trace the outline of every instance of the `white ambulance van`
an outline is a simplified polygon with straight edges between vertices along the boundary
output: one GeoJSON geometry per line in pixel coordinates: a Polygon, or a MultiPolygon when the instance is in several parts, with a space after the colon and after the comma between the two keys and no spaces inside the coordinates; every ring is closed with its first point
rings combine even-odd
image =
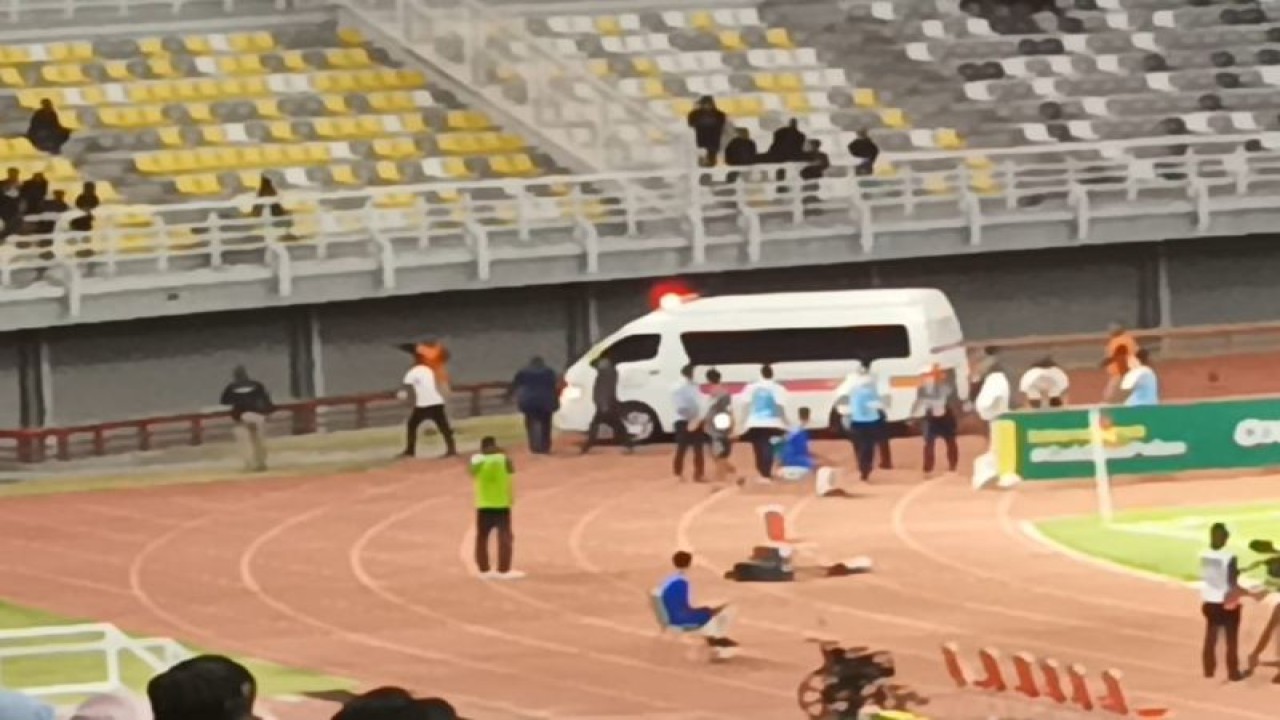
{"type": "Polygon", "coordinates": [[[775,379],[789,390],[792,418],[799,407],[809,407],[814,427],[826,428],[836,420],[836,389],[858,361],[869,361],[887,399],[887,415],[890,423],[908,419],[921,373],[934,363],[953,378],[961,399],[968,399],[968,365],[960,324],[947,297],[937,289],[880,289],[820,292],[783,293],[695,298],[668,305],[628,324],[599,343],[567,370],[556,425],[564,431],[585,432],[594,413],[592,394],[596,359],[607,354],[619,370],[618,398],[623,405],[624,424],[638,440],[652,440],[671,431],[675,423],[674,391],[681,379],[681,367],[695,365],[695,382],[704,383],[707,369],[717,368],[731,391],[758,379],[761,364],[773,364],[775,379]]]}

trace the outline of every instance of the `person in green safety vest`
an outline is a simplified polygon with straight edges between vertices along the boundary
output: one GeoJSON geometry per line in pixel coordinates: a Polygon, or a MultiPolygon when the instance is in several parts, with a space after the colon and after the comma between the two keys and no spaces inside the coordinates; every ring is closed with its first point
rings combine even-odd
{"type": "Polygon", "coordinates": [[[523,572],[512,569],[513,551],[513,540],[511,510],[514,500],[513,478],[515,471],[510,459],[498,446],[494,437],[486,435],[481,442],[480,451],[471,457],[470,470],[474,485],[476,509],[475,561],[481,578],[489,579],[517,579],[525,576],[523,572]],[[498,541],[498,560],[496,573],[491,568],[488,547],[489,536],[496,531],[498,541]]]}

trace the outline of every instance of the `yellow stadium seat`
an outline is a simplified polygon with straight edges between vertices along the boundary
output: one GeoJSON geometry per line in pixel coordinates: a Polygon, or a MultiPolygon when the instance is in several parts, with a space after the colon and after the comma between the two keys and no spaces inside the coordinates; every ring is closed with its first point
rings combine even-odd
{"type": "Polygon", "coordinates": [[[330,66],[336,68],[353,69],[368,68],[374,64],[367,51],[363,48],[350,48],[329,49],[325,51],[325,57],[330,66]]]}
{"type": "Polygon", "coordinates": [[[603,58],[593,58],[588,61],[588,70],[594,76],[600,78],[607,77],[612,74],[612,70],[609,61],[603,58]]]}
{"type": "Polygon", "coordinates": [[[881,118],[886,127],[893,129],[904,129],[909,126],[904,112],[898,108],[883,108],[880,113],[881,118]]]}
{"type": "Polygon", "coordinates": [[[59,109],[59,120],[65,128],[72,130],[77,130],[83,127],[78,111],[71,109],[59,109]]]}
{"type": "Polygon", "coordinates": [[[623,34],[623,29],[617,17],[609,15],[605,15],[596,17],[594,23],[596,30],[600,35],[611,36],[618,36],[623,34]]]}
{"type": "Polygon", "coordinates": [[[298,139],[294,131],[293,124],[287,121],[272,121],[268,126],[268,133],[273,140],[284,142],[294,142],[298,139]]]}
{"type": "Polygon", "coordinates": [[[227,43],[231,50],[238,53],[256,53],[272,51],[275,47],[275,39],[269,32],[258,31],[243,33],[232,33],[227,36],[227,43]]]}
{"type": "Polygon", "coordinates": [[[455,110],[449,112],[446,117],[446,123],[448,128],[456,130],[482,130],[491,127],[491,122],[485,113],[475,110],[455,110]]]}
{"type": "Polygon", "coordinates": [[[384,182],[391,183],[402,183],[403,179],[398,167],[394,162],[386,161],[378,161],[375,166],[375,172],[378,178],[384,182]]]}
{"type": "Polygon", "coordinates": [[[178,193],[185,195],[215,195],[220,194],[224,191],[215,173],[180,175],[175,180],[175,185],[178,193]]]}
{"type": "Polygon", "coordinates": [[[184,106],[194,122],[201,123],[207,123],[214,122],[214,118],[211,105],[207,103],[189,103],[184,106]]]}
{"type": "Polygon", "coordinates": [[[633,57],[631,61],[633,69],[638,75],[657,75],[661,74],[661,70],[652,57],[633,57]]]}
{"type": "Polygon", "coordinates": [[[88,61],[94,59],[92,44],[85,42],[69,42],[67,43],[52,43],[46,46],[49,60],[60,63],[88,61]]]}
{"type": "Polygon", "coordinates": [[[878,107],[879,101],[875,91],[868,88],[858,88],[853,91],[853,100],[856,107],[863,108],[873,108],[878,107]]]}
{"type": "Polygon", "coordinates": [[[407,193],[391,193],[376,195],[373,201],[374,206],[381,209],[406,209],[414,207],[417,202],[417,198],[413,194],[407,193]]]}
{"type": "MultiPolygon", "coordinates": [[[[0,67],[0,86],[13,88],[18,87],[23,87],[27,84],[17,69],[10,67],[0,67]]],[[[38,106],[38,99],[35,105],[38,106]]]]}
{"type": "Polygon", "coordinates": [[[972,155],[965,158],[965,166],[971,170],[986,170],[991,169],[994,165],[988,156],[972,155]]]}
{"type": "Polygon", "coordinates": [[[722,105],[722,109],[728,114],[732,116],[736,115],[739,116],[756,117],[762,114],[765,110],[763,103],[759,98],[752,96],[732,96],[724,99],[725,101],[722,105]]]}
{"type": "Polygon", "coordinates": [[[9,47],[0,45],[0,65],[9,65],[26,63],[31,61],[31,56],[27,49],[23,47],[9,47]]]}
{"type": "Polygon", "coordinates": [[[327,113],[334,115],[345,115],[352,112],[345,95],[337,94],[327,94],[320,97],[327,113]]]}
{"type": "Polygon", "coordinates": [[[266,119],[275,119],[283,116],[279,108],[277,97],[269,97],[256,100],[254,105],[259,117],[266,119]]]}
{"type": "Polygon", "coordinates": [[[776,27],[767,29],[765,35],[766,42],[771,46],[775,48],[786,49],[793,49],[795,45],[786,28],[776,27]]]}
{"type": "Polygon", "coordinates": [[[304,153],[304,161],[309,164],[327,164],[331,158],[330,150],[328,145],[321,143],[309,143],[303,146],[304,153]]]}
{"type": "Polygon", "coordinates": [[[220,72],[227,75],[259,75],[266,74],[267,70],[263,65],[261,56],[254,54],[244,54],[240,55],[219,56],[217,63],[220,72]]]}
{"type": "Polygon", "coordinates": [[[714,28],[716,24],[711,13],[706,11],[696,11],[689,14],[687,18],[687,23],[689,27],[693,29],[706,31],[714,28]]]}
{"type": "Polygon", "coordinates": [[[280,54],[282,62],[286,69],[295,72],[307,72],[312,68],[306,61],[301,50],[290,50],[280,54]]]}
{"type": "Polygon", "coordinates": [[[39,153],[35,149],[25,137],[18,137],[9,139],[0,138],[0,160],[16,160],[29,159],[39,157],[39,153]]]}
{"type": "Polygon", "coordinates": [[[158,133],[162,144],[166,147],[171,148],[178,148],[183,147],[186,143],[181,133],[180,128],[171,126],[158,129],[158,133]]]}
{"type": "Polygon", "coordinates": [[[329,174],[332,181],[338,184],[354,186],[360,184],[359,179],[350,165],[337,165],[329,167],[329,174]]]}
{"type": "Polygon", "coordinates": [[[57,85],[84,85],[90,82],[81,65],[74,63],[45,64],[41,69],[41,78],[45,83],[57,85]]]}
{"type": "Polygon", "coordinates": [[[174,67],[170,57],[161,57],[151,58],[147,63],[150,70],[153,74],[160,78],[174,78],[178,77],[182,74],[178,69],[174,67]]]}
{"type": "Polygon", "coordinates": [[[982,170],[970,173],[970,188],[981,195],[992,195],[996,194],[1000,191],[1000,187],[992,172],[988,170],[982,170]]]}
{"type": "Polygon", "coordinates": [[[721,30],[718,35],[722,50],[730,52],[738,52],[747,50],[747,44],[739,31],[735,30],[721,30]]]}
{"type": "Polygon", "coordinates": [[[400,111],[415,109],[411,94],[404,92],[377,92],[368,94],[367,99],[372,109],[379,112],[400,111]]]}
{"type": "Polygon", "coordinates": [[[395,159],[405,159],[417,157],[421,154],[414,142],[408,138],[381,138],[373,141],[372,148],[377,157],[395,159]]]}
{"type": "Polygon", "coordinates": [[[355,90],[356,86],[354,73],[344,71],[340,72],[330,72],[313,75],[311,79],[312,89],[322,93],[342,93],[355,90]]]}
{"type": "Polygon", "coordinates": [[[167,55],[168,53],[163,44],[163,38],[157,37],[148,37],[137,40],[137,44],[140,52],[144,55],[149,56],[154,56],[167,55]]]}
{"type": "Polygon", "coordinates": [[[497,175],[526,177],[538,173],[529,155],[522,154],[492,156],[488,160],[488,164],[491,171],[497,175]]]}
{"type": "Polygon", "coordinates": [[[352,28],[340,28],[337,34],[339,41],[346,46],[357,46],[365,43],[365,38],[359,30],[352,28]]]}
{"type": "Polygon", "coordinates": [[[424,119],[420,114],[412,113],[399,114],[399,121],[404,131],[417,134],[427,132],[429,129],[424,119]]]}
{"type": "Polygon", "coordinates": [[[183,38],[183,44],[185,48],[189,53],[197,55],[203,55],[210,54],[213,50],[206,36],[194,35],[183,38]]]}
{"type": "Polygon", "coordinates": [[[758,73],[753,76],[757,89],[767,92],[792,92],[802,90],[805,84],[799,75],[792,73],[758,73]]]}
{"type": "Polygon", "coordinates": [[[77,178],[78,174],[70,161],[65,158],[57,157],[50,160],[44,171],[47,178],[52,181],[57,180],[67,180],[77,178]]]}
{"type": "Polygon", "coordinates": [[[808,97],[805,93],[798,92],[796,93],[790,93],[783,96],[784,106],[788,111],[798,114],[807,114],[812,111],[812,107],[808,97]]]}
{"type": "Polygon", "coordinates": [[[202,128],[202,138],[206,144],[225,144],[227,141],[227,136],[224,128],[220,125],[213,125],[202,128]]]}
{"type": "Polygon", "coordinates": [[[947,179],[938,175],[927,175],[924,180],[924,188],[927,193],[934,195],[951,195],[954,191],[947,179]]]}
{"type": "Polygon", "coordinates": [[[935,140],[938,147],[947,150],[954,150],[964,148],[966,144],[955,129],[948,128],[937,129],[935,140]]]}
{"type": "Polygon", "coordinates": [[[120,82],[127,82],[135,79],[128,65],[128,61],[118,60],[111,60],[106,62],[102,65],[104,73],[109,80],[120,82]]]}

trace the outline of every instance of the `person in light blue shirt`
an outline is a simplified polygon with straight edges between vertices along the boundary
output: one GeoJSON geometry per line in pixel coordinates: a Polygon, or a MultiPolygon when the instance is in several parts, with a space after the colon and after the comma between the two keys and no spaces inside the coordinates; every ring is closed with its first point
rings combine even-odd
{"type": "Polygon", "coordinates": [[[845,400],[847,412],[847,426],[856,457],[861,481],[868,481],[874,465],[877,446],[887,432],[883,401],[876,380],[860,362],[838,391],[845,400]]]}
{"type": "Polygon", "coordinates": [[[1128,393],[1124,405],[1129,406],[1149,406],[1159,404],[1159,381],[1154,369],[1149,366],[1149,354],[1145,349],[1141,349],[1130,359],[1130,366],[1123,378],[1121,384],[1121,389],[1128,393]]]}
{"type": "Polygon", "coordinates": [[[703,397],[698,386],[693,380],[694,368],[691,364],[681,369],[682,379],[674,391],[673,400],[677,419],[673,427],[676,449],[673,464],[673,473],[680,481],[684,481],[684,462],[686,454],[689,450],[693,450],[694,482],[705,482],[705,467],[704,448],[707,437],[700,426],[703,404],[703,397]]]}
{"type": "Polygon", "coordinates": [[[739,394],[745,407],[746,420],[738,425],[745,429],[744,436],[751,443],[759,480],[763,483],[769,483],[774,462],[773,453],[773,440],[785,433],[787,426],[786,406],[787,402],[787,391],[773,379],[773,368],[767,364],[760,369],[761,379],[746,386],[739,394]]]}

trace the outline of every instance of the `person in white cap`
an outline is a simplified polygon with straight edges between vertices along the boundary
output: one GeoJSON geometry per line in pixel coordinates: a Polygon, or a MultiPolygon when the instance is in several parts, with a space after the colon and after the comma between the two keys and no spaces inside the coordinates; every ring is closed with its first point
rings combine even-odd
{"type": "Polygon", "coordinates": [[[1070,380],[1066,372],[1049,356],[1038,361],[1022,375],[1019,384],[1019,389],[1026,399],[1028,406],[1034,409],[1062,407],[1065,403],[1070,384],[1070,380]]]}

